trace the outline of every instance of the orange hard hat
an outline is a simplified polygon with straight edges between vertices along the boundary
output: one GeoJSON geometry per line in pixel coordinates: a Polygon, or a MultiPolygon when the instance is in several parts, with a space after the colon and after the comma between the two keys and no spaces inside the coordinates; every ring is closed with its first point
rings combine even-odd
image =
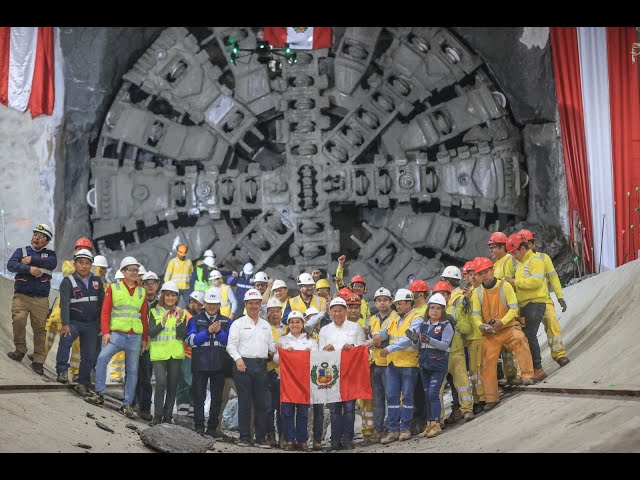
{"type": "Polygon", "coordinates": [[[412,292],[427,292],[429,291],[429,287],[427,283],[425,281],[417,279],[418,280],[415,280],[410,284],[409,289],[412,292]]]}
{"type": "Polygon", "coordinates": [[[516,233],[524,236],[525,240],[529,241],[533,241],[535,239],[535,235],[529,230],[525,229],[522,229],[516,233]]]}
{"type": "Polygon", "coordinates": [[[507,236],[502,232],[495,232],[491,234],[487,243],[488,245],[495,244],[506,244],[507,240],[507,236]]]}
{"type": "Polygon", "coordinates": [[[452,287],[449,283],[449,282],[441,280],[441,281],[436,282],[433,287],[433,293],[442,292],[442,291],[446,291],[450,293],[452,291],[452,287]]]}
{"type": "Polygon", "coordinates": [[[477,257],[474,261],[474,272],[479,273],[490,268],[493,268],[494,264],[489,258],[483,257],[477,257]]]}
{"type": "Polygon", "coordinates": [[[525,238],[522,234],[516,233],[509,236],[506,245],[507,250],[509,253],[513,252],[517,249],[524,243],[527,243],[525,238]]]}
{"type": "Polygon", "coordinates": [[[93,244],[90,239],[86,237],[81,237],[83,238],[78,239],[75,244],[74,248],[82,248],[93,249],[93,244]]]}
{"type": "Polygon", "coordinates": [[[462,273],[465,274],[467,274],[471,272],[469,271],[474,271],[474,266],[473,261],[469,261],[465,263],[462,269],[462,273]]]}
{"type": "Polygon", "coordinates": [[[185,254],[188,252],[188,248],[186,245],[182,244],[181,244],[177,246],[176,251],[180,254],[185,254]]]}
{"type": "Polygon", "coordinates": [[[351,281],[352,285],[354,283],[361,283],[366,284],[366,280],[365,279],[362,275],[354,275],[356,276],[352,277],[351,281]]]}

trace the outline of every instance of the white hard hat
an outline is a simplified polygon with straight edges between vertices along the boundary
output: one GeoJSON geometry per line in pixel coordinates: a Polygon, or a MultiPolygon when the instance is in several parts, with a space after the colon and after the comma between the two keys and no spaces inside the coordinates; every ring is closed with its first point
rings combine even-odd
{"type": "Polygon", "coordinates": [[[347,308],[347,306],[346,302],[343,298],[339,297],[336,297],[332,299],[330,303],[330,308],[337,305],[347,308]]]}
{"type": "Polygon", "coordinates": [[[159,280],[159,278],[156,273],[155,273],[152,271],[148,271],[143,275],[142,280],[142,282],[144,282],[148,280],[159,280]]]}
{"type": "Polygon", "coordinates": [[[222,275],[220,271],[216,270],[212,270],[209,275],[209,280],[212,280],[222,278],[222,275]]]}
{"type": "Polygon", "coordinates": [[[414,301],[414,297],[412,292],[411,291],[407,289],[401,288],[396,291],[395,296],[393,299],[394,303],[398,301],[414,301]]]}
{"type": "Polygon", "coordinates": [[[243,267],[243,272],[247,275],[252,275],[254,270],[254,266],[252,263],[248,262],[243,267]]]}
{"type": "Polygon", "coordinates": [[[373,297],[375,301],[375,299],[380,296],[386,296],[390,298],[391,299],[393,298],[391,293],[387,288],[381,287],[378,289],[377,289],[373,297]]]}
{"type": "Polygon", "coordinates": [[[190,298],[193,299],[201,304],[205,303],[204,302],[204,292],[203,292],[199,290],[195,290],[190,294],[190,298]]]}
{"type": "Polygon", "coordinates": [[[203,256],[206,257],[211,257],[215,259],[215,255],[211,249],[209,249],[205,251],[203,256]]]}
{"type": "Polygon", "coordinates": [[[257,300],[262,300],[262,294],[257,290],[252,288],[247,291],[244,296],[244,301],[257,300]]]}
{"type": "Polygon", "coordinates": [[[115,280],[124,279],[124,275],[121,270],[117,270],[115,274],[115,280]]]}
{"type": "Polygon", "coordinates": [[[73,259],[75,260],[79,258],[85,258],[91,260],[93,263],[93,254],[87,249],[80,249],[79,251],[75,253],[73,259]]]}
{"type": "Polygon", "coordinates": [[[304,314],[305,318],[310,315],[315,315],[319,313],[319,310],[314,307],[311,307],[307,309],[304,314]]]}
{"type": "Polygon", "coordinates": [[[459,268],[455,266],[447,266],[443,271],[441,276],[449,278],[452,278],[461,280],[462,276],[461,272],[459,268]]]}
{"type": "Polygon", "coordinates": [[[138,270],[138,274],[140,275],[144,275],[147,272],[144,266],[142,265],[140,265],[138,270]]]}
{"type": "Polygon", "coordinates": [[[254,283],[257,282],[264,282],[264,283],[268,282],[268,276],[265,272],[261,271],[259,272],[257,272],[254,276],[254,283]]]}
{"type": "Polygon", "coordinates": [[[297,285],[308,285],[315,286],[315,282],[310,274],[305,272],[300,274],[297,279],[297,285]]]}
{"type": "Polygon", "coordinates": [[[270,297],[267,303],[267,310],[270,308],[282,308],[282,304],[277,298],[273,297],[270,297]]]}
{"type": "Polygon", "coordinates": [[[32,230],[34,234],[35,233],[41,233],[48,237],[49,240],[51,240],[53,235],[52,230],[47,224],[42,223],[38,225],[32,230]]]}
{"type": "Polygon", "coordinates": [[[169,291],[174,292],[179,295],[179,289],[176,283],[176,282],[169,280],[171,281],[164,282],[160,290],[161,291],[169,291]]]}
{"type": "Polygon", "coordinates": [[[210,268],[215,268],[215,261],[213,257],[208,256],[204,258],[203,263],[204,264],[208,266],[210,268]]]}
{"type": "Polygon", "coordinates": [[[140,266],[140,264],[135,258],[130,256],[125,256],[121,261],[119,269],[121,270],[126,267],[132,265],[136,265],[140,266]]]}
{"type": "Polygon", "coordinates": [[[93,260],[93,265],[97,267],[109,268],[107,267],[110,265],[108,265],[106,257],[101,255],[96,255],[93,260]]]}
{"type": "Polygon", "coordinates": [[[204,300],[204,303],[215,304],[215,303],[220,304],[222,301],[221,297],[217,288],[210,288],[205,292],[203,300],[204,300]]]}
{"type": "Polygon", "coordinates": [[[294,310],[288,314],[287,319],[289,321],[293,318],[298,318],[302,320],[304,323],[305,319],[303,315],[300,311],[294,310]]]}
{"type": "Polygon", "coordinates": [[[279,280],[275,280],[272,286],[272,290],[275,290],[279,288],[287,288],[287,284],[282,280],[278,279],[279,280]]]}
{"type": "Polygon", "coordinates": [[[436,293],[430,297],[427,303],[430,304],[435,303],[433,304],[438,304],[446,308],[447,304],[447,303],[444,297],[441,293],[436,293]]]}

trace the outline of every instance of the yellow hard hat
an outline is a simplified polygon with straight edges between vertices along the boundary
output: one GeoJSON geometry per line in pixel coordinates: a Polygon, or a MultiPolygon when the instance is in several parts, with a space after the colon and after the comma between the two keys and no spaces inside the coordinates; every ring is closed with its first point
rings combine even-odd
{"type": "Polygon", "coordinates": [[[315,287],[316,289],[323,288],[330,288],[330,284],[328,280],[325,278],[321,278],[316,282],[315,287]]]}

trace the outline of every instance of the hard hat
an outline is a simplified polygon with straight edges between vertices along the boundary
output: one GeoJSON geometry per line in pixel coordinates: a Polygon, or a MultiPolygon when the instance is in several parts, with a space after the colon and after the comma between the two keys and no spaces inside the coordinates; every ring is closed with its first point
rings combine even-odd
{"type": "Polygon", "coordinates": [[[444,277],[458,279],[462,279],[462,275],[460,270],[458,267],[454,266],[447,266],[443,271],[441,276],[444,277]]]}
{"type": "Polygon", "coordinates": [[[143,275],[142,280],[142,282],[144,282],[148,280],[159,280],[159,278],[156,273],[155,273],[152,271],[148,271],[143,275]]]}
{"type": "Polygon", "coordinates": [[[304,324],[305,319],[303,315],[300,311],[294,310],[293,310],[288,314],[287,319],[289,321],[293,318],[298,318],[302,320],[304,324]]]}
{"type": "Polygon", "coordinates": [[[190,294],[190,298],[196,301],[201,304],[205,303],[204,302],[204,292],[203,292],[199,290],[195,290],[190,294]]]}
{"type": "Polygon", "coordinates": [[[209,249],[205,251],[203,256],[206,258],[207,257],[211,257],[215,259],[216,257],[212,250],[210,249],[209,249]]]}
{"type": "Polygon", "coordinates": [[[522,229],[516,233],[523,235],[526,240],[528,241],[532,241],[535,239],[535,235],[530,230],[524,229],[522,229]]]}
{"type": "Polygon", "coordinates": [[[346,287],[342,287],[336,294],[345,300],[353,294],[353,292],[350,288],[346,287]]]}
{"type": "Polygon", "coordinates": [[[161,292],[164,291],[169,291],[174,292],[179,295],[179,289],[176,283],[176,282],[169,280],[171,281],[164,282],[160,290],[161,292]]]}
{"type": "Polygon", "coordinates": [[[506,245],[507,251],[510,253],[514,252],[517,249],[524,243],[527,242],[522,234],[514,233],[508,237],[506,245]]]}
{"type": "Polygon", "coordinates": [[[491,234],[487,243],[488,245],[495,244],[506,244],[507,240],[507,236],[502,232],[495,232],[491,234]]]}
{"type": "Polygon", "coordinates": [[[254,266],[252,263],[248,262],[243,267],[243,272],[247,275],[252,275],[254,270],[254,266]]]}
{"type": "Polygon", "coordinates": [[[417,279],[418,280],[415,280],[410,284],[409,289],[412,292],[427,292],[429,291],[429,287],[427,283],[425,281],[417,279]]]}
{"type": "Polygon", "coordinates": [[[146,270],[144,266],[142,265],[140,265],[138,270],[138,274],[140,275],[144,275],[146,272],[146,270]]]}
{"type": "Polygon", "coordinates": [[[119,270],[120,269],[121,270],[126,267],[132,265],[136,265],[140,266],[139,262],[133,257],[129,256],[125,256],[121,261],[119,270]]]}
{"type": "Polygon", "coordinates": [[[272,286],[272,290],[275,290],[281,288],[288,288],[286,284],[283,280],[278,279],[276,280],[275,280],[272,286]]]}
{"type": "Polygon", "coordinates": [[[89,238],[85,237],[81,237],[81,238],[77,240],[74,246],[74,248],[85,248],[90,250],[93,248],[93,244],[89,238]]]}
{"type": "Polygon", "coordinates": [[[82,248],[77,252],[76,252],[73,257],[74,261],[78,259],[79,258],[86,258],[92,261],[93,263],[93,255],[90,251],[90,250],[82,248]]]}
{"type": "Polygon", "coordinates": [[[396,291],[395,296],[393,300],[394,303],[398,301],[414,301],[414,297],[412,292],[411,291],[407,289],[401,288],[396,291]]]}
{"type": "Polygon", "coordinates": [[[93,260],[93,265],[97,267],[109,268],[108,267],[108,263],[106,257],[102,255],[96,255],[93,260]]]}
{"type": "Polygon", "coordinates": [[[114,276],[116,280],[124,279],[124,275],[121,270],[117,270],[114,276]]]}
{"type": "Polygon", "coordinates": [[[304,314],[305,318],[308,316],[313,315],[315,315],[319,313],[319,310],[314,307],[311,307],[307,309],[304,314]]]}
{"type": "Polygon", "coordinates": [[[321,278],[316,282],[315,287],[316,289],[325,288],[330,288],[330,284],[328,280],[325,278],[321,278]]]}
{"type": "Polygon", "coordinates": [[[282,308],[282,304],[277,298],[273,297],[270,297],[267,303],[267,310],[270,308],[282,308]]]}
{"type": "Polygon", "coordinates": [[[222,278],[222,275],[220,271],[216,270],[212,270],[209,275],[209,280],[213,280],[217,279],[222,278]]]}
{"type": "Polygon", "coordinates": [[[177,253],[181,254],[182,255],[186,255],[188,251],[188,247],[186,245],[182,244],[179,244],[176,249],[177,253]]]}
{"type": "Polygon", "coordinates": [[[204,264],[210,268],[215,268],[215,262],[213,257],[210,257],[208,256],[204,258],[203,263],[204,264]]]}
{"type": "Polygon", "coordinates": [[[494,264],[489,258],[481,257],[477,257],[474,261],[474,272],[479,273],[490,268],[493,268],[494,264]]]}
{"type": "Polygon", "coordinates": [[[450,293],[452,290],[452,286],[446,281],[441,281],[443,280],[436,282],[433,287],[433,290],[434,294],[437,292],[446,291],[450,293]]]}
{"type": "Polygon", "coordinates": [[[246,302],[252,300],[262,300],[262,294],[257,290],[252,288],[247,291],[244,296],[244,301],[246,302]]]}
{"type": "Polygon", "coordinates": [[[391,292],[387,289],[383,287],[379,287],[381,288],[377,289],[373,296],[374,300],[378,297],[382,296],[386,296],[390,298],[391,299],[393,298],[391,292]]]}
{"type": "Polygon", "coordinates": [[[50,227],[46,224],[43,223],[38,225],[33,229],[33,233],[41,233],[45,235],[49,240],[51,240],[53,235],[51,227],[50,227]]]}
{"type": "Polygon", "coordinates": [[[259,272],[257,272],[254,276],[254,283],[256,282],[260,282],[267,283],[268,281],[268,276],[265,272],[261,271],[259,272]]]}
{"type": "Polygon", "coordinates": [[[436,293],[429,298],[428,303],[429,304],[438,304],[446,308],[447,304],[447,303],[443,295],[439,293],[436,293]]]}
{"type": "Polygon", "coordinates": [[[361,283],[366,284],[366,282],[365,278],[361,275],[355,275],[351,280],[351,284],[356,283],[361,283]]]}
{"type": "Polygon", "coordinates": [[[355,293],[351,293],[351,295],[345,299],[347,305],[360,305],[361,303],[361,296],[355,293]]]}
{"type": "Polygon", "coordinates": [[[298,276],[297,281],[297,285],[309,285],[314,286],[315,282],[312,277],[309,273],[302,273],[298,276]]]}
{"type": "Polygon", "coordinates": [[[211,288],[206,291],[204,295],[203,300],[204,303],[213,304],[220,304],[222,301],[221,297],[217,288],[211,288]]]}
{"type": "Polygon", "coordinates": [[[330,303],[330,308],[334,307],[335,306],[341,306],[345,308],[347,308],[347,305],[344,299],[340,297],[336,297],[332,299],[330,303]]]}
{"type": "Polygon", "coordinates": [[[466,273],[470,273],[470,272],[475,270],[474,266],[474,262],[473,260],[471,261],[466,262],[463,268],[463,272],[466,273]]]}

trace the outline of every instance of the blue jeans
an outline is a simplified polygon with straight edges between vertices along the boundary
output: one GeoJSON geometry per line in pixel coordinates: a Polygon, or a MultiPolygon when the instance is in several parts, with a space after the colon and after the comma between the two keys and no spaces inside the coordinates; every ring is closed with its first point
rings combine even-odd
{"type": "Polygon", "coordinates": [[[398,367],[392,364],[388,364],[386,374],[386,395],[388,414],[388,432],[410,431],[411,421],[413,417],[414,397],[414,391],[415,383],[418,371],[418,367],[398,367]],[[399,401],[402,393],[402,403],[399,401]]]}
{"type": "Polygon", "coordinates": [[[288,442],[307,443],[307,426],[309,405],[305,404],[298,404],[287,402],[282,402],[281,407],[283,429],[285,440],[288,442]]]}
{"type": "Polygon", "coordinates": [[[386,401],[385,397],[386,381],[386,367],[373,364],[371,366],[371,379],[374,407],[374,431],[381,432],[384,428],[384,422],[386,410],[386,401]]]}
{"type": "Polygon", "coordinates": [[[56,373],[69,371],[69,355],[71,347],[76,338],[80,337],[80,342],[81,358],[79,372],[78,383],[84,385],[88,386],[90,382],[90,371],[92,370],[95,358],[96,348],[96,341],[98,327],[96,322],[87,323],[79,322],[70,322],[70,335],[66,336],[60,336],[60,340],[56,360],[56,373]]]}
{"type": "Polygon", "coordinates": [[[331,444],[334,446],[338,446],[345,442],[352,442],[354,435],[355,409],[355,400],[350,400],[350,401],[330,403],[328,404],[331,414],[331,444]]]}
{"type": "Polygon", "coordinates": [[[440,421],[441,406],[440,399],[440,388],[447,372],[445,371],[441,371],[427,370],[421,367],[420,371],[425,397],[425,416],[427,421],[440,421]]]}
{"type": "Polygon", "coordinates": [[[100,394],[104,394],[107,374],[107,367],[109,362],[113,356],[123,350],[125,351],[125,388],[123,405],[132,405],[134,399],[137,384],[138,366],[142,342],[142,335],[132,333],[112,332],[110,340],[102,350],[97,360],[96,371],[96,392],[100,394]]]}

